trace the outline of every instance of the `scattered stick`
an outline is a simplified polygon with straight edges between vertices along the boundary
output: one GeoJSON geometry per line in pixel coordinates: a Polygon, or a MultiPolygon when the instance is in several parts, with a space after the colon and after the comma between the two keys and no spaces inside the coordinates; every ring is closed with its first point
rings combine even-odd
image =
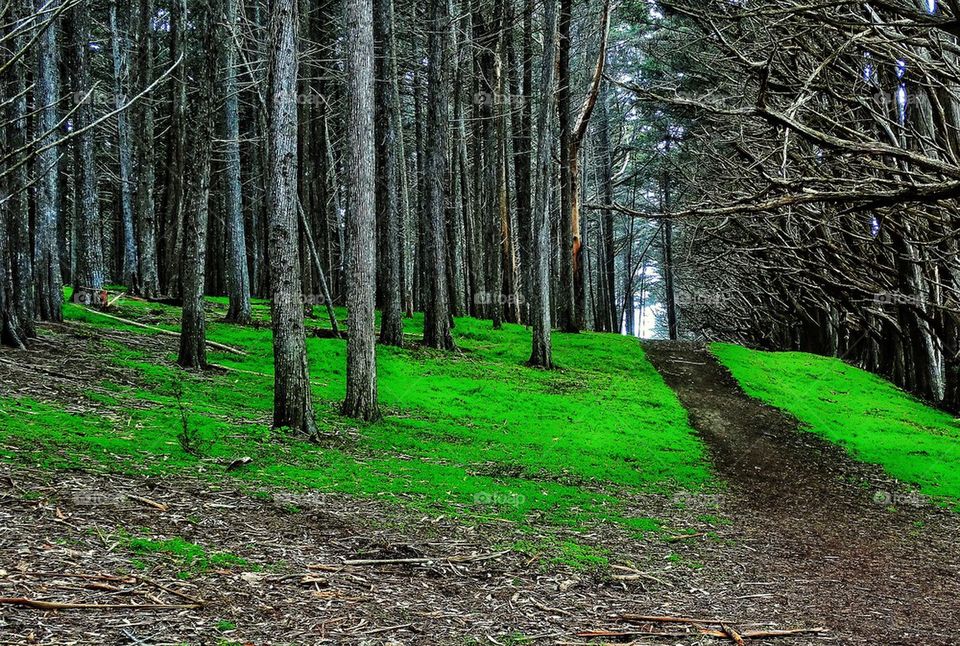
{"type": "Polygon", "coordinates": [[[677,623],[695,625],[722,625],[729,622],[725,620],[667,616],[656,616],[629,614],[624,614],[619,617],[623,621],[645,623],[677,623]]]}
{"type": "MultiPolygon", "coordinates": [[[[180,337],[180,332],[173,331],[127,319],[83,306],[79,306],[84,310],[129,325],[149,330],[169,336],[180,337]]],[[[248,353],[228,345],[215,342],[210,340],[206,340],[206,344],[210,347],[241,356],[248,356],[248,353]]]]}
{"type": "Polygon", "coordinates": [[[191,596],[162,584],[149,578],[139,575],[138,574],[135,578],[166,592],[182,598],[190,602],[198,607],[203,606],[205,602],[201,599],[191,596]]]}
{"type": "Polygon", "coordinates": [[[732,627],[725,624],[721,624],[721,628],[724,633],[739,646],[746,646],[743,637],[732,627]]]}
{"type": "Polygon", "coordinates": [[[169,507],[166,505],[152,500],[147,498],[131,494],[128,494],[127,497],[132,500],[140,502],[156,509],[160,511],[165,512],[169,510],[169,507]]]}
{"type": "Polygon", "coordinates": [[[52,572],[32,571],[26,571],[21,573],[26,576],[45,577],[53,577],[72,578],[120,582],[125,583],[134,583],[135,577],[123,577],[112,575],[80,574],[52,572]]]}
{"type": "Polygon", "coordinates": [[[46,610],[77,609],[136,609],[149,610],[172,609],[192,609],[199,608],[199,604],[100,604],[78,603],[51,602],[21,598],[0,598],[0,604],[18,605],[46,610]]]}
{"type": "Polygon", "coordinates": [[[499,558],[510,552],[510,550],[481,555],[471,556],[435,557],[402,558],[392,559],[357,559],[344,561],[343,565],[352,566],[381,565],[394,564],[422,564],[442,562],[451,563],[459,563],[489,560],[499,558]]]}
{"type": "Polygon", "coordinates": [[[698,533],[671,536],[664,539],[668,542],[674,542],[692,539],[706,536],[707,534],[703,532],[698,533]]]}

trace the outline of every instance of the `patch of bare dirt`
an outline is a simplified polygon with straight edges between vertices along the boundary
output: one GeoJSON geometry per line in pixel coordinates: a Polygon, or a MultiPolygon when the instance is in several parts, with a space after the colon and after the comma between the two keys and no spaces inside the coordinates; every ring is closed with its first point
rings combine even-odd
{"type": "Polygon", "coordinates": [[[798,421],[747,396],[727,371],[702,344],[649,343],[646,353],[687,408],[691,421],[711,450],[716,471],[730,483],[730,496],[724,500],[720,512],[735,521],[729,530],[739,545],[728,554],[726,579],[731,585],[753,581],[757,594],[742,611],[751,615],[793,617],[831,628],[836,641],[847,644],[960,644],[955,619],[960,616],[960,525],[956,515],[920,502],[878,469],[852,461],[840,448],[798,428],[798,421]],[[889,502],[904,502],[891,510],[889,502]]]}

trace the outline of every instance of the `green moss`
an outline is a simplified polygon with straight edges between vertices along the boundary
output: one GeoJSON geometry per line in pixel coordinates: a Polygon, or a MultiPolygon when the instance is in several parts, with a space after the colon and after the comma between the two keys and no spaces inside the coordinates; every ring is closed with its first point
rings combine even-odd
{"type": "Polygon", "coordinates": [[[747,394],[788,412],[802,422],[803,428],[843,447],[857,460],[882,466],[892,477],[918,487],[921,492],[944,504],[956,506],[960,503],[960,421],[944,412],[924,404],[881,378],[836,359],[795,352],[773,353],[755,351],[733,345],[715,344],[712,351],[740,383],[747,394]]]}
{"type": "MultiPolygon", "coordinates": [[[[186,572],[180,573],[188,575],[204,572],[212,568],[240,568],[249,569],[253,567],[248,561],[233,554],[222,552],[209,552],[201,546],[178,537],[159,540],[143,537],[128,536],[122,533],[124,546],[133,553],[140,555],[153,555],[160,554],[169,556],[181,567],[186,568],[186,572]]],[[[143,559],[135,559],[136,562],[143,563],[143,559]]]]}
{"type": "MultiPolygon", "coordinates": [[[[525,367],[530,345],[530,331],[512,324],[494,332],[489,322],[458,318],[454,335],[461,352],[439,353],[413,345],[405,349],[378,347],[379,390],[385,419],[377,424],[359,424],[337,414],[344,393],[346,344],[343,340],[310,337],[307,343],[321,443],[311,443],[284,430],[271,430],[273,357],[268,303],[254,302],[254,318],[261,326],[242,327],[220,323],[227,305],[222,298],[208,302],[208,338],[244,350],[246,356],[211,351],[209,361],[231,369],[225,373],[190,374],[177,368],[171,355],[158,362],[140,351],[107,341],[110,362],[141,374],[141,388],[104,384],[110,394],[93,397],[104,409],[104,416],[78,415],[30,400],[0,399],[0,438],[18,445],[18,459],[50,467],[83,466],[140,473],[201,473],[210,478],[235,477],[256,490],[266,485],[376,497],[426,511],[480,519],[506,519],[519,524],[547,524],[575,528],[609,520],[637,533],[659,530],[656,519],[630,517],[622,501],[636,492],[698,491],[713,484],[701,442],[689,427],[684,410],[634,340],[613,335],[555,334],[555,360],[563,369],[547,372],[525,367]],[[204,450],[199,457],[187,453],[177,438],[185,423],[204,450]],[[243,455],[254,459],[249,466],[224,474],[224,464],[243,455]]],[[[117,314],[168,329],[177,329],[179,308],[126,300],[117,314]]],[[[138,334],[154,333],[66,304],[65,316],[90,330],[122,328],[138,334]]],[[[407,334],[422,334],[422,315],[406,321],[407,334]]],[[[307,319],[308,331],[330,325],[324,318],[307,319]]]]}

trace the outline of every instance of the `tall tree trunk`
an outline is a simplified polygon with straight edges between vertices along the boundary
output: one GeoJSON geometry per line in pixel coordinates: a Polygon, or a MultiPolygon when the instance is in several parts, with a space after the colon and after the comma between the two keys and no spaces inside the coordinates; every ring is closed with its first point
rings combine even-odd
{"type": "MultiPolygon", "coordinates": [[[[618,332],[618,311],[616,295],[615,247],[613,211],[603,211],[600,216],[601,260],[599,268],[600,277],[598,283],[604,296],[598,309],[598,322],[603,321],[603,331],[618,332]]],[[[605,89],[599,100],[597,129],[598,133],[598,151],[600,158],[600,191],[604,204],[614,204],[613,168],[608,107],[608,89],[605,89]]]]}
{"type": "Polygon", "coordinates": [[[555,86],[554,81],[557,41],[557,11],[556,0],[546,0],[544,15],[544,51],[540,75],[540,90],[541,102],[537,117],[538,159],[535,172],[531,230],[532,235],[531,308],[530,313],[533,327],[530,365],[549,369],[553,367],[551,331],[550,282],[550,265],[551,247],[550,243],[551,199],[553,180],[553,149],[550,122],[554,109],[555,86]]]}
{"type": "MultiPolygon", "coordinates": [[[[131,293],[139,293],[139,264],[134,220],[132,162],[133,157],[129,129],[129,118],[126,109],[117,114],[118,150],[120,177],[120,206],[123,242],[123,254],[122,279],[124,284],[131,293]]],[[[118,17],[116,0],[112,0],[110,6],[110,17],[115,105],[118,110],[125,106],[127,99],[128,68],[126,50],[126,39],[121,30],[118,17]]]]}
{"type": "Polygon", "coordinates": [[[346,64],[347,83],[347,174],[350,179],[346,232],[348,276],[347,301],[349,320],[346,397],[342,409],[343,414],[368,421],[379,419],[377,394],[375,335],[375,250],[376,230],[374,105],[375,101],[373,6],[372,0],[346,0],[346,41],[349,45],[346,64]]]}
{"type": "Polygon", "coordinates": [[[166,293],[181,294],[180,258],[183,252],[184,213],[186,169],[186,140],[188,128],[186,123],[187,103],[187,52],[187,0],[171,0],[170,56],[172,60],[182,60],[171,81],[171,106],[168,141],[164,217],[162,238],[163,252],[163,283],[166,293]]]}
{"type": "Polygon", "coordinates": [[[376,0],[374,12],[377,47],[376,113],[378,126],[377,137],[377,221],[381,225],[383,241],[380,248],[384,254],[379,263],[383,268],[380,290],[382,303],[380,342],[386,345],[403,346],[403,309],[401,289],[400,219],[402,214],[398,188],[398,141],[402,134],[402,129],[397,82],[396,47],[394,32],[394,15],[393,0],[376,0]]]}
{"type": "Polygon", "coordinates": [[[574,290],[573,261],[570,251],[573,247],[572,222],[572,165],[574,161],[571,157],[571,78],[570,67],[572,0],[560,0],[559,31],[559,50],[557,67],[558,79],[557,107],[558,111],[560,158],[560,237],[559,285],[557,309],[558,325],[563,332],[577,332],[576,300],[574,290]]]}
{"type": "MultiPolygon", "coordinates": [[[[76,113],[76,126],[81,132],[75,143],[75,155],[78,178],[76,187],[77,193],[78,220],[76,225],[77,237],[75,241],[77,257],[77,271],[73,277],[74,289],[74,299],[87,304],[98,305],[104,282],[104,261],[100,230],[100,220],[95,149],[95,133],[91,126],[94,120],[94,106],[91,98],[79,104],[76,113]]],[[[90,47],[89,7],[78,5],[73,10],[73,39],[76,69],[73,76],[75,97],[85,96],[92,88],[89,51],[90,47]]]]}
{"type": "MultiPolygon", "coordinates": [[[[34,336],[33,319],[35,314],[33,288],[33,258],[31,250],[28,167],[24,159],[14,158],[8,164],[16,166],[0,186],[0,203],[5,205],[0,211],[0,292],[0,344],[23,348],[30,337],[34,336]]],[[[6,83],[5,91],[10,100],[0,118],[6,117],[9,126],[3,129],[5,150],[21,150],[26,146],[28,134],[27,107],[27,61],[22,59],[7,69],[7,79],[0,78],[0,83],[6,83]]],[[[29,32],[18,28],[19,21],[31,13],[28,0],[16,0],[12,6],[12,13],[7,22],[11,30],[17,30],[8,45],[10,56],[24,48],[29,32]]]]}
{"type": "Polygon", "coordinates": [[[313,409],[306,348],[297,221],[297,141],[298,129],[296,96],[298,71],[297,0],[275,0],[271,9],[271,40],[269,63],[271,85],[269,95],[269,245],[272,326],[274,337],[275,384],[274,399],[274,427],[287,427],[311,437],[317,432],[313,409]]]}
{"type": "Polygon", "coordinates": [[[212,144],[215,131],[215,112],[214,85],[216,81],[216,64],[215,33],[218,20],[214,0],[205,0],[197,3],[197,12],[189,17],[201,36],[201,54],[188,77],[196,80],[197,86],[192,89],[190,113],[194,117],[190,130],[190,155],[186,163],[187,173],[185,177],[183,255],[180,261],[183,305],[178,363],[182,368],[203,369],[207,368],[204,304],[208,227],[212,144]]]}
{"type": "MultiPolygon", "coordinates": [[[[668,217],[664,220],[663,233],[663,266],[665,297],[665,305],[667,317],[668,336],[670,340],[678,340],[678,326],[674,282],[673,245],[673,234],[672,219],[668,217]]],[[[670,173],[666,172],[663,178],[663,212],[668,213],[671,206],[671,190],[670,173]]]]}
{"type": "MultiPolygon", "coordinates": [[[[38,179],[33,258],[36,314],[41,320],[62,321],[63,283],[61,269],[59,234],[60,206],[59,147],[55,144],[59,136],[57,128],[58,118],[57,102],[60,98],[60,83],[57,40],[58,26],[56,18],[38,38],[38,63],[35,81],[35,104],[39,114],[36,119],[36,137],[42,149],[35,158],[35,175],[38,179]]],[[[37,0],[36,10],[55,11],[59,6],[59,0],[48,3],[43,0],[37,0]]]]}
{"type": "Polygon", "coordinates": [[[582,231],[580,204],[581,198],[581,183],[580,160],[582,145],[599,93],[605,65],[607,40],[609,32],[611,0],[604,0],[601,16],[600,35],[597,58],[590,87],[568,142],[570,149],[565,161],[568,167],[568,180],[570,184],[568,190],[569,207],[565,207],[569,214],[570,239],[571,271],[573,304],[571,310],[574,320],[574,327],[579,330],[586,326],[587,299],[583,258],[582,231]]]}
{"type": "Polygon", "coordinates": [[[451,22],[449,0],[430,0],[428,89],[426,129],[426,145],[427,167],[425,172],[426,192],[426,215],[428,219],[425,260],[429,269],[429,298],[425,308],[424,343],[430,347],[449,350],[454,348],[450,325],[450,315],[446,279],[447,275],[446,264],[445,215],[447,193],[449,124],[448,81],[451,22]]]}
{"type": "Polygon", "coordinates": [[[247,261],[246,240],[242,200],[241,175],[239,110],[239,91],[237,79],[237,50],[238,0],[224,0],[224,15],[225,27],[220,30],[221,67],[224,75],[224,93],[225,97],[223,110],[225,149],[225,188],[226,284],[229,301],[227,320],[242,324],[248,323],[251,317],[250,284],[247,261]]]}
{"type": "Polygon", "coordinates": [[[533,0],[525,0],[523,19],[522,47],[519,51],[512,37],[510,44],[510,62],[512,91],[511,104],[514,116],[513,127],[514,185],[515,191],[518,250],[520,273],[517,279],[520,286],[518,297],[521,321],[530,321],[529,307],[530,289],[532,281],[531,264],[531,223],[532,143],[531,138],[532,116],[532,72],[533,0]]]}
{"type": "MultiPolygon", "coordinates": [[[[136,139],[136,166],[137,234],[139,261],[139,293],[148,298],[156,298],[160,293],[157,253],[157,219],[155,199],[154,100],[150,95],[140,99],[134,108],[135,121],[139,135],[136,139]]],[[[153,80],[153,44],[152,21],[154,10],[153,0],[139,0],[137,39],[136,77],[140,88],[148,87],[153,80]]]]}

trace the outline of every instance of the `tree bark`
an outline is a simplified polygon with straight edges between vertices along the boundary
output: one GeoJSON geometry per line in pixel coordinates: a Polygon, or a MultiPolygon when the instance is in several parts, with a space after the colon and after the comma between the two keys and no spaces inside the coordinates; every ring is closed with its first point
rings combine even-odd
{"type": "MultiPolygon", "coordinates": [[[[60,136],[57,129],[58,117],[57,103],[60,98],[59,60],[57,42],[58,25],[55,19],[38,38],[38,63],[35,81],[35,105],[39,113],[36,119],[36,138],[42,149],[35,158],[35,175],[38,179],[36,206],[33,262],[36,314],[41,320],[62,321],[63,285],[60,260],[59,228],[60,210],[59,146],[55,144],[60,136]]],[[[48,4],[42,0],[37,0],[36,10],[55,11],[59,6],[59,0],[48,4]]]]}
{"type": "Polygon", "coordinates": [[[380,343],[399,347],[403,345],[403,308],[401,288],[400,219],[402,215],[398,182],[398,140],[402,135],[402,129],[397,82],[396,47],[394,32],[394,15],[393,0],[377,0],[374,11],[376,38],[378,48],[376,89],[377,139],[377,221],[381,224],[383,240],[380,247],[384,253],[379,263],[383,268],[383,281],[380,287],[382,303],[380,343]]]}
{"type": "Polygon", "coordinates": [[[449,121],[448,86],[448,65],[451,22],[449,0],[431,0],[429,7],[429,37],[428,90],[426,136],[427,167],[425,171],[427,227],[425,261],[429,268],[429,292],[425,310],[424,344],[434,348],[452,350],[454,346],[451,331],[446,276],[445,214],[447,195],[449,121]]]}
{"type": "Polygon", "coordinates": [[[215,129],[215,107],[213,86],[216,81],[216,69],[215,30],[217,23],[214,0],[205,0],[189,18],[202,35],[200,44],[203,54],[187,77],[196,79],[197,86],[193,89],[189,112],[194,116],[189,139],[191,154],[186,162],[185,191],[185,214],[180,277],[182,282],[182,297],[183,303],[178,364],[187,369],[207,369],[204,300],[206,267],[212,145],[215,129]]]}
{"type": "Polygon", "coordinates": [[[269,58],[270,79],[268,144],[269,150],[269,250],[272,327],[274,336],[275,385],[274,398],[274,427],[287,427],[313,438],[317,432],[313,409],[306,348],[297,222],[297,135],[298,19],[297,0],[274,0],[271,15],[271,42],[269,58]]]}
{"type": "Polygon", "coordinates": [[[220,30],[221,65],[224,75],[224,102],[223,113],[225,148],[225,189],[226,283],[229,302],[227,320],[241,324],[249,324],[251,316],[250,289],[242,199],[241,176],[239,108],[239,90],[236,71],[237,53],[238,0],[224,0],[224,12],[225,28],[220,30]]]}
{"type": "Polygon", "coordinates": [[[550,280],[550,266],[551,248],[550,241],[551,199],[553,180],[553,149],[550,122],[550,118],[554,111],[555,84],[554,76],[557,42],[557,11],[556,0],[546,0],[544,14],[544,51],[540,74],[540,90],[541,102],[537,117],[537,132],[538,150],[534,186],[531,230],[532,234],[532,279],[531,288],[532,350],[530,360],[530,365],[548,369],[553,368],[551,331],[550,280]]]}
{"type": "Polygon", "coordinates": [[[344,415],[372,422],[380,417],[377,395],[375,333],[375,249],[376,231],[374,103],[375,95],[373,9],[372,0],[346,0],[346,41],[349,45],[346,64],[347,84],[347,151],[346,166],[349,185],[346,234],[347,254],[347,303],[349,318],[346,397],[342,409],[344,415]]]}
{"type": "MultiPolygon", "coordinates": [[[[76,126],[82,132],[75,141],[75,158],[78,175],[76,187],[78,213],[76,245],[77,269],[73,277],[74,289],[73,300],[89,305],[99,305],[104,282],[104,259],[100,233],[100,219],[95,148],[95,133],[91,126],[94,120],[94,101],[90,98],[79,105],[76,111],[76,126]]],[[[74,97],[84,97],[92,88],[90,65],[90,41],[89,8],[79,4],[73,11],[73,42],[75,50],[74,97]]]]}
{"type": "MultiPolygon", "coordinates": [[[[156,298],[160,292],[157,253],[157,218],[155,200],[154,102],[150,95],[140,99],[134,108],[134,119],[139,135],[134,140],[136,144],[136,212],[139,271],[139,294],[148,298],[156,298]]],[[[137,20],[136,78],[140,88],[149,86],[153,79],[154,47],[151,21],[154,10],[153,0],[139,0],[137,20]]]]}

